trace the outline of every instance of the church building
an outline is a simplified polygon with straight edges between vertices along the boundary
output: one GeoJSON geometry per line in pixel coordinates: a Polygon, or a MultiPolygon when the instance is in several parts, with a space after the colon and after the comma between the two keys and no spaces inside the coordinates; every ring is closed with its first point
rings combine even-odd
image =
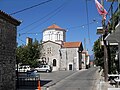
{"type": "Polygon", "coordinates": [[[62,70],[80,70],[82,67],[82,55],[83,47],[82,42],[66,42],[66,30],[60,27],[55,24],[52,25],[43,30],[43,34],[42,47],[43,47],[41,53],[42,51],[41,57],[40,57],[43,63],[44,62],[46,64],[51,65],[53,69],[53,71],[62,70]]]}

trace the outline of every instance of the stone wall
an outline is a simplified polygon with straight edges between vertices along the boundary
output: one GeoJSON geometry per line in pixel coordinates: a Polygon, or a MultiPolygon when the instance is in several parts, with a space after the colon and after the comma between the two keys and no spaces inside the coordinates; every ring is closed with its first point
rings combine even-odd
{"type": "Polygon", "coordinates": [[[15,53],[16,47],[16,26],[20,24],[20,22],[8,15],[2,11],[0,9],[0,90],[16,90],[16,75],[15,71],[16,57],[15,53]]]}
{"type": "Polygon", "coordinates": [[[72,67],[72,70],[80,70],[81,66],[81,55],[82,54],[78,53],[78,48],[61,48],[61,55],[62,53],[61,60],[61,70],[69,70],[69,66],[71,63],[72,67]]]}
{"type": "Polygon", "coordinates": [[[52,67],[53,66],[53,67],[53,71],[57,71],[59,69],[60,65],[60,52],[59,51],[61,47],[61,45],[53,42],[52,41],[48,41],[42,44],[43,46],[41,58],[43,57],[47,58],[46,59],[47,64],[51,65],[52,67]],[[56,62],[56,66],[54,66],[53,65],[53,61],[55,58],[56,62]]]}

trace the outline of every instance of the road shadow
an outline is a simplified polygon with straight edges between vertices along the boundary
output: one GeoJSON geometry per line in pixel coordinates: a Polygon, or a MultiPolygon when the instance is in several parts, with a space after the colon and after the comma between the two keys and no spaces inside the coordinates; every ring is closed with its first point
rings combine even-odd
{"type": "Polygon", "coordinates": [[[53,80],[40,80],[41,87],[42,86],[43,86],[51,82],[53,80]]]}

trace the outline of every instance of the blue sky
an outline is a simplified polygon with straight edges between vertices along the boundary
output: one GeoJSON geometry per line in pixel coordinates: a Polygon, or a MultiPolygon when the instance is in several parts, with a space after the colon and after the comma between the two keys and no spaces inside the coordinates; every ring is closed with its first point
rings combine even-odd
{"type": "MultiPolygon", "coordinates": [[[[25,44],[26,40],[25,41],[26,37],[30,37],[34,39],[36,38],[36,39],[40,41],[42,38],[42,31],[49,26],[55,23],[56,24],[62,28],[67,29],[66,36],[66,41],[69,42],[79,41],[83,43],[84,46],[84,39],[86,39],[86,49],[88,49],[89,53],[89,54],[93,54],[92,49],[95,41],[98,39],[99,35],[96,35],[96,28],[99,26],[101,26],[101,21],[102,17],[98,14],[94,1],[95,0],[87,0],[88,8],[88,15],[89,23],[93,23],[91,24],[89,24],[89,31],[90,39],[89,41],[88,30],[87,22],[86,5],[86,0],[54,0],[47,3],[19,13],[12,15],[11,16],[23,22],[20,24],[22,25],[18,26],[17,31],[18,36],[17,37],[17,41],[19,45],[25,44]],[[61,6],[62,4],[62,7],[57,10],[56,9],[61,6]],[[96,22],[92,21],[95,20],[96,20],[96,22]],[[33,24],[32,23],[34,22],[37,22],[33,24]],[[48,15],[47,16],[47,17],[44,16],[48,15]],[[26,26],[28,26],[29,24],[29,27],[26,26]],[[31,23],[32,25],[30,25],[31,23]],[[20,33],[20,37],[19,35],[20,33]],[[46,18],[43,18],[44,17],[46,18]],[[75,28],[72,28],[73,27],[75,28]]],[[[48,0],[0,0],[0,9],[7,13],[8,14],[10,14],[17,11],[40,3],[48,0]]],[[[105,6],[106,10],[108,10],[110,6],[110,2],[106,2],[106,0],[105,1],[105,6]]],[[[117,5],[116,3],[115,6],[117,5]]]]}

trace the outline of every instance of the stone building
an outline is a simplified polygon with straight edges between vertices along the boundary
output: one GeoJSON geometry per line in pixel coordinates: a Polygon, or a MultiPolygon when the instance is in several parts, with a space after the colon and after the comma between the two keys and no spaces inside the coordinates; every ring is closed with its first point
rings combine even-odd
{"type": "Polygon", "coordinates": [[[81,64],[82,55],[83,45],[82,47],[82,42],[68,42],[64,41],[66,40],[66,30],[54,24],[53,24],[43,31],[43,41],[42,46],[43,46],[41,58],[40,60],[46,64],[51,65],[53,67],[53,71],[62,70],[80,70],[81,68],[82,62],[81,64]]]}
{"type": "Polygon", "coordinates": [[[89,67],[90,61],[90,55],[89,55],[87,50],[83,50],[82,53],[82,68],[85,69],[89,67]]]}
{"type": "Polygon", "coordinates": [[[0,90],[15,90],[16,88],[16,76],[15,69],[16,57],[15,53],[16,47],[16,30],[18,25],[20,25],[20,22],[17,20],[11,17],[11,16],[0,10],[0,90]]]}

